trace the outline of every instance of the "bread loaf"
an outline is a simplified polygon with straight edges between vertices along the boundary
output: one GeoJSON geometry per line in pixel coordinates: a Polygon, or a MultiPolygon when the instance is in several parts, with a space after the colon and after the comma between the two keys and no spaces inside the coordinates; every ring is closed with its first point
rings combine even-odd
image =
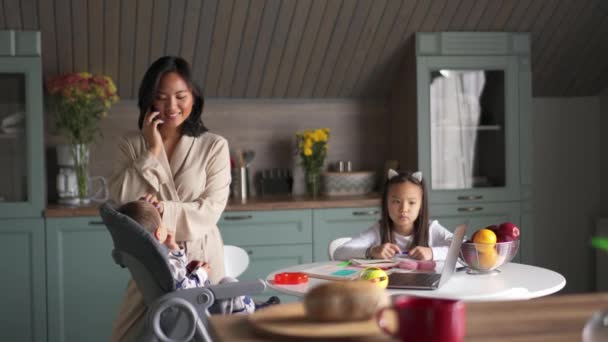
{"type": "Polygon", "coordinates": [[[388,295],[385,290],[370,282],[359,280],[354,281],[346,281],[330,282],[322,284],[310,290],[304,298],[304,303],[307,319],[314,321],[318,321],[329,322],[366,320],[371,318],[379,308],[389,305],[388,295]]]}

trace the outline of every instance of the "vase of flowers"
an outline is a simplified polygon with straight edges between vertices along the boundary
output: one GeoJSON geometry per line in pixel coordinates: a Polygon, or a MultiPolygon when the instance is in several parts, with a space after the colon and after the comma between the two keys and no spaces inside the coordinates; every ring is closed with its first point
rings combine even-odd
{"type": "Polygon", "coordinates": [[[116,86],[110,77],[102,75],[95,75],[85,72],[71,73],[59,75],[49,80],[46,85],[54,106],[54,119],[57,130],[67,140],[70,145],[76,173],[79,197],[82,204],[88,204],[88,182],[89,148],[96,138],[101,135],[99,121],[106,116],[112,104],[116,103],[119,99],[116,86]]]}
{"type": "Polygon", "coordinates": [[[320,187],[320,175],[327,153],[329,136],[330,132],[329,128],[318,128],[320,129],[308,130],[296,134],[298,153],[300,157],[300,164],[303,168],[305,172],[306,190],[308,196],[315,197],[319,195],[320,187]]]}

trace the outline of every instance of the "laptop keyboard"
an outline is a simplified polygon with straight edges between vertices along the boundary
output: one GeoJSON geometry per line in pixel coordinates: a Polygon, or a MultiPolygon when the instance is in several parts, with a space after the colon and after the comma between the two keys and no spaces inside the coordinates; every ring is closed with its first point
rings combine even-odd
{"type": "Polygon", "coordinates": [[[397,283],[402,284],[406,284],[416,286],[431,286],[439,280],[441,274],[435,273],[392,273],[389,277],[389,287],[392,279],[397,283]],[[399,280],[395,281],[397,277],[399,280]]]}

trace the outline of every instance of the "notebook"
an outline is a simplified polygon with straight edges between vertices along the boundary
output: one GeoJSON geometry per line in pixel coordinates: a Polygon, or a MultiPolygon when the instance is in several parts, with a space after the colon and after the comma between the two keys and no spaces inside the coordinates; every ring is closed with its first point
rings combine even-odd
{"type": "Polygon", "coordinates": [[[454,273],[460,249],[466,230],[466,225],[458,225],[455,230],[452,241],[449,248],[444,265],[441,273],[391,273],[389,276],[389,281],[388,288],[397,289],[409,289],[434,290],[444,285],[454,273]]]}
{"type": "Polygon", "coordinates": [[[354,280],[358,278],[361,268],[354,267],[350,266],[341,266],[340,264],[336,265],[332,264],[323,265],[304,270],[301,272],[308,274],[309,277],[330,280],[354,280]]]}

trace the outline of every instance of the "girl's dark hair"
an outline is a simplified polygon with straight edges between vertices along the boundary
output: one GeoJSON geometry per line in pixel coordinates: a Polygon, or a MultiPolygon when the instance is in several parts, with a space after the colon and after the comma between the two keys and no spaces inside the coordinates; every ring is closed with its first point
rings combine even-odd
{"type": "Polygon", "coordinates": [[[419,181],[418,179],[412,176],[413,172],[398,172],[398,175],[386,180],[382,198],[382,214],[380,222],[380,232],[381,244],[388,243],[395,243],[395,239],[393,233],[394,225],[389,215],[388,208],[388,195],[391,185],[409,182],[415,184],[421,187],[422,191],[422,200],[419,213],[414,225],[413,245],[418,246],[429,247],[429,227],[428,204],[426,189],[424,180],[419,181]]]}
{"type": "Polygon", "coordinates": [[[170,56],[165,56],[156,60],[147,70],[141,82],[138,95],[138,105],[140,112],[138,122],[138,126],[141,131],[143,125],[143,121],[146,114],[152,106],[157,92],[160,80],[166,73],[173,72],[177,73],[187,84],[194,97],[194,101],[191,114],[181,126],[181,133],[188,136],[197,137],[208,131],[204,125],[201,118],[204,105],[204,97],[199,87],[194,81],[192,77],[190,67],[187,61],[180,57],[170,56]]]}

